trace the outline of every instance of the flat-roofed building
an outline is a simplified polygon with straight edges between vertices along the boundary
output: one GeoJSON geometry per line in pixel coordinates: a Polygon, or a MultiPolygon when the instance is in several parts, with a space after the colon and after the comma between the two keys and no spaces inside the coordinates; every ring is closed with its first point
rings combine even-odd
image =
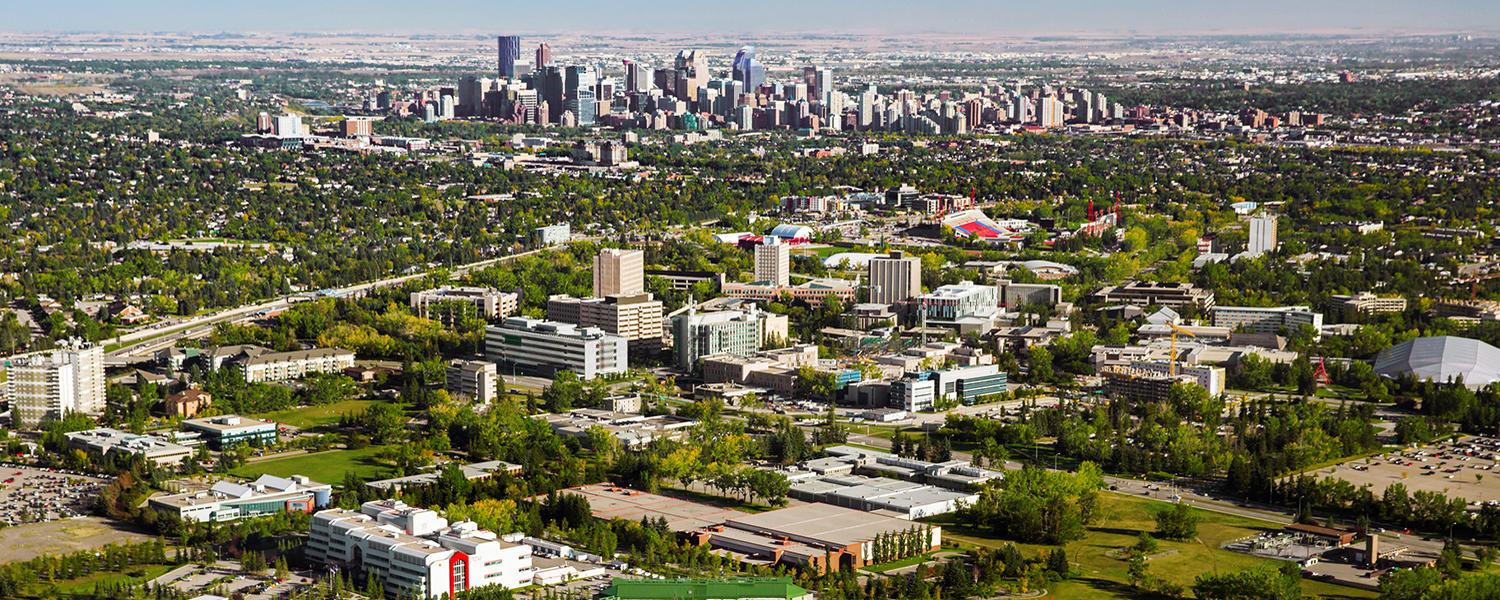
{"type": "Polygon", "coordinates": [[[1188,283],[1139,281],[1132,281],[1117,285],[1106,286],[1093,295],[1103,303],[1126,303],[1177,307],[1191,305],[1203,310],[1211,309],[1214,305],[1214,293],[1210,290],[1199,289],[1188,283]]]}
{"type": "Polygon", "coordinates": [[[201,438],[213,449],[220,450],[233,447],[241,443],[257,446],[274,443],[277,438],[278,427],[276,423],[231,414],[209,417],[183,420],[182,425],[185,430],[200,434],[201,438]]]}
{"type": "Polygon", "coordinates": [[[881,477],[870,477],[850,474],[836,475],[819,475],[808,473],[790,480],[789,497],[810,502],[821,502],[864,511],[889,511],[913,520],[954,512],[964,505],[970,505],[980,500],[976,493],[954,491],[925,484],[881,477]]]}
{"type": "Polygon", "coordinates": [[[779,241],[775,238],[771,238],[754,248],[754,272],[756,281],[765,283],[770,286],[785,287],[790,286],[790,245],[779,241]]]}
{"type": "Polygon", "coordinates": [[[445,388],[451,395],[464,397],[478,403],[489,403],[497,398],[500,381],[496,363],[484,361],[454,359],[449,362],[445,374],[445,388]]]}
{"type": "Polygon", "coordinates": [[[1007,279],[1003,279],[996,282],[1000,305],[1013,307],[1031,304],[1053,306],[1063,301],[1060,286],[1049,284],[1039,284],[1017,283],[1007,279]]]}
{"type": "Polygon", "coordinates": [[[7,391],[3,395],[9,402],[13,423],[18,428],[35,428],[45,421],[60,419],[71,413],[81,413],[93,416],[102,415],[105,411],[105,381],[102,347],[74,340],[65,343],[59,350],[12,358],[7,372],[8,381],[0,385],[0,391],[7,391]]]}
{"type": "Polygon", "coordinates": [[[1393,312],[1402,312],[1406,310],[1408,303],[1405,297],[1388,297],[1378,296],[1369,292],[1360,292],[1350,295],[1335,295],[1331,297],[1330,302],[1332,308],[1347,315],[1393,312]]]}
{"type": "Polygon", "coordinates": [[[644,251],[608,248],[601,251],[594,260],[592,269],[593,275],[593,296],[599,298],[615,295],[634,296],[644,293],[644,251]]]}
{"type": "Polygon", "coordinates": [[[470,520],[451,524],[433,511],[411,507],[397,500],[367,501],[359,510],[329,509],[313,514],[304,554],[311,564],[355,571],[357,575],[371,574],[384,583],[385,592],[391,596],[429,598],[450,597],[470,589],[491,586],[513,589],[529,585],[532,579],[531,548],[522,544],[504,541],[495,533],[481,529],[470,520]]]}
{"type": "Polygon", "coordinates": [[[216,482],[207,490],[153,497],[149,501],[150,508],[175,516],[185,521],[208,522],[222,522],[286,512],[309,512],[328,506],[332,489],[330,485],[314,481],[298,474],[285,479],[264,473],[256,481],[246,484],[223,480],[216,482]]]}
{"type": "MultiPolygon", "coordinates": [[[[876,560],[872,543],[878,538],[916,532],[917,548],[924,552],[941,547],[941,527],[823,503],[811,503],[755,514],[737,516],[724,521],[723,529],[748,533],[763,538],[782,539],[809,547],[833,559],[835,564],[810,566],[840,570],[852,570],[872,564],[876,560]]],[[[782,556],[781,561],[796,564],[810,564],[805,557],[782,556]]],[[[711,533],[709,543],[719,546],[711,533]]]]}
{"type": "Polygon", "coordinates": [[[1210,311],[1213,326],[1237,330],[1245,329],[1258,333],[1294,332],[1302,325],[1309,325],[1319,332],[1325,323],[1322,313],[1312,310],[1309,306],[1249,307],[1215,306],[1210,311]]]}
{"type": "Polygon", "coordinates": [[[532,235],[532,239],[535,245],[545,247],[568,243],[571,235],[571,229],[569,224],[564,223],[554,225],[538,227],[533,230],[532,235]]]}
{"type": "Polygon", "coordinates": [[[421,317],[428,318],[434,315],[433,305],[444,302],[457,302],[474,306],[480,317],[491,320],[504,318],[514,314],[520,307],[520,293],[501,291],[493,288],[444,286],[440,288],[410,293],[410,304],[414,313],[421,317]]]}
{"type": "Polygon", "coordinates": [[[683,439],[688,428],[697,423],[691,419],[670,415],[645,415],[596,409],[575,409],[565,413],[534,414],[531,418],[546,422],[558,436],[585,438],[589,430],[596,427],[608,432],[618,439],[623,447],[630,449],[642,447],[657,439],[683,439]]]}
{"type": "Polygon", "coordinates": [[[486,354],[493,361],[510,363],[532,371],[551,373],[562,370],[570,370],[587,381],[600,375],[626,372],[628,363],[628,340],[600,329],[523,317],[510,317],[500,325],[486,327],[486,354]]]}
{"type": "Polygon", "coordinates": [[[190,457],[193,452],[191,448],[168,441],[160,437],[145,435],[133,434],[109,428],[99,428],[66,433],[69,447],[100,456],[138,456],[161,465],[176,465],[190,457]]]}
{"type": "Polygon", "coordinates": [[[663,304],[648,293],[632,295],[613,295],[602,298],[589,298],[581,299],[563,295],[548,297],[548,319],[552,321],[577,324],[584,327],[595,327],[627,339],[632,351],[651,353],[661,350],[663,329],[663,304]]]}
{"type": "MultiPolygon", "coordinates": [[[[408,487],[419,487],[438,483],[441,479],[442,474],[448,467],[430,470],[412,475],[367,482],[365,486],[383,493],[398,493],[408,487]]],[[[468,481],[487,479],[502,471],[516,477],[523,472],[522,466],[502,461],[487,461],[458,465],[460,471],[468,481]]]]}
{"type": "Polygon", "coordinates": [[[907,256],[901,251],[894,251],[888,257],[872,258],[869,262],[869,274],[870,302],[885,305],[892,305],[904,302],[921,294],[921,259],[914,256],[907,256]]]}
{"type": "Polygon", "coordinates": [[[1115,366],[1109,366],[1099,371],[1104,383],[1103,388],[1106,394],[1134,401],[1147,402],[1156,402],[1168,399],[1171,387],[1177,384],[1197,385],[1197,378],[1185,374],[1171,375],[1152,370],[1115,366]]]}
{"type": "Polygon", "coordinates": [[[727,282],[721,285],[721,291],[726,297],[764,302],[775,301],[785,295],[813,306],[820,306],[831,295],[844,305],[852,304],[857,296],[857,287],[854,282],[838,279],[822,278],[810,280],[796,285],[775,285],[769,282],[759,281],[751,283],[741,283],[727,282]]]}
{"type": "Polygon", "coordinates": [[[672,317],[674,362],[681,368],[694,369],[703,357],[725,354],[736,356],[749,356],[758,351],[762,344],[760,312],[752,305],[747,311],[720,311],[704,313],[692,311],[672,317]]]}

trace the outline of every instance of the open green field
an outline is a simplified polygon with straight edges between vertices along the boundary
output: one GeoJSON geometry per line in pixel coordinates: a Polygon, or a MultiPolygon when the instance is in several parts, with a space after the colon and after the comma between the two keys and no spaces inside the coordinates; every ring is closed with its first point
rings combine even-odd
{"type": "MultiPolygon", "coordinates": [[[[1170,509],[1170,504],[1107,493],[1102,496],[1103,517],[1082,539],[1063,546],[1075,570],[1071,579],[1050,585],[1051,597],[1087,600],[1154,597],[1133,591],[1128,583],[1127,561],[1108,557],[1106,552],[1133,544],[1140,531],[1155,531],[1154,514],[1170,509]]],[[[1152,574],[1190,587],[1197,574],[1234,571],[1275,561],[1219,549],[1219,544],[1267,529],[1281,529],[1277,524],[1238,516],[1195,510],[1200,517],[1198,540],[1190,542],[1159,541],[1160,552],[1177,551],[1148,562],[1152,574]]],[[[944,539],[968,547],[998,548],[1006,542],[988,533],[953,523],[951,515],[932,521],[942,523],[944,539]]],[[[1375,598],[1377,593],[1317,581],[1303,580],[1304,596],[1315,595],[1328,600],[1375,598]]],[[[1023,555],[1033,557],[1054,547],[1042,545],[1017,543],[1023,555]]]]}
{"type": "Polygon", "coordinates": [[[352,471],[364,479],[378,479],[384,474],[385,466],[375,460],[375,456],[382,448],[378,446],[370,446],[356,450],[336,450],[249,463],[230,471],[234,475],[253,479],[262,474],[269,474],[281,477],[288,477],[292,475],[303,475],[319,482],[337,485],[344,481],[345,473],[352,471]]]}
{"type": "Polygon", "coordinates": [[[342,414],[352,414],[362,412],[375,401],[370,400],[346,400],[330,404],[302,407],[254,415],[257,418],[268,419],[303,429],[308,429],[336,423],[342,414]]]}
{"type": "Polygon", "coordinates": [[[147,565],[143,566],[130,567],[127,572],[131,573],[138,572],[142,575],[133,577],[124,572],[111,572],[95,573],[74,579],[55,582],[56,590],[51,589],[54,584],[40,583],[29,585],[17,595],[21,598],[43,598],[54,597],[54,593],[60,595],[92,593],[98,584],[118,584],[127,583],[138,584],[158,577],[173,569],[175,565],[147,565]]]}

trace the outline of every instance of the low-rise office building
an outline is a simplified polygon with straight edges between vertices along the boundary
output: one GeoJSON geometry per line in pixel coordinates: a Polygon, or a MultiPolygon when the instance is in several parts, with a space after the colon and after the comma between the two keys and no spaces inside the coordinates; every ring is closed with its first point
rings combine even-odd
{"type": "Polygon", "coordinates": [[[653,352],[661,350],[663,329],[663,304],[648,293],[631,295],[613,295],[602,298],[576,298],[565,295],[557,295],[548,298],[547,315],[550,321],[576,324],[585,327],[595,327],[626,339],[632,351],[653,352]]]}
{"type": "Polygon", "coordinates": [[[496,586],[511,589],[527,586],[532,580],[531,547],[502,540],[496,533],[480,529],[471,520],[451,524],[433,511],[411,507],[397,500],[367,501],[359,510],[329,509],[313,514],[304,554],[312,564],[355,571],[358,575],[372,574],[383,583],[388,596],[438,598],[486,586],[496,586]]]}
{"type": "MultiPolygon", "coordinates": [[[[407,476],[367,482],[365,486],[383,493],[397,493],[408,487],[419,487],[437,483],[445,469],[433,468],[429,471],[407,476]]],[[[465,464],[458,467],[465,478],[471,481],[490,478],[497,473],[504,472],[514,476],[520,475],[523,470],[521,466],[503,461],[486,461],[475,463],[465,464]]]]}
{"type": "Polygon", "coordinates": [[[222,415],[211,417],[183,420],[182,425],[185,430],[197,433],[213,449],[220,450],[231,448],[241,443],[257,446],[273,443],[277,440],[278,427],[276,423],[232,415],[222,415]]]}
{"type": "Polygon", "coordinates": [[[1351,295],[1335,295],[1330,298],[1330,304],[1331,308],[1346,315],[1394,312],[1402,312],[1406,310],[1408,303],[1405,297],[1382,297],[1369,292],[1359,292],[1351,295]]]}
{"type": "Polygon", "coordinates": [[[783,295],[805,302],[812,306],[820,306],[830,294],[837,298],[842,305],[849,305],[856,299],[857,287],[854,282],[837,279],[816,279],[796,285],[775,285],[770,282],[739,283],[727,282],[721,285],[721,291],[726,297],[766,302],[774,301],[783,295]]]}
{"type": "Polygon", "coordinates": [[[1099,301],[1106,303],[1122,303],[1179,307],[1192,304],[1201,310],[1211,309],[1214,305],[1214,293],[1210,290],[1201,289],[1187,283],[1135,281],[1131,281],[1118,285],[1106,286],[1094,294],[1099,301]]]}
{"type": "Polygon", "coordinates": [[[1307,306],[1261,307],[1244,307],[1216,306],[1210,310],[1212,326],[1238,330],[1245,329],[1259,333],[1276,333],[1281,331],[1294,332],[1302,325],[1309,325],[1319,331],[1323,328],[1324,316],[1307,306]]]}
{"type": "Polygon", "coordinates": [[[66,434],[70,448],[81,450],[99,456],[138,456],[161,465],[176,465],[190,457],[194,451],[190,448],[155,436],[133,434],[109,428],[98,428],[90,430],[71,432],[66,434]]]}
{"type": "Polygon", "coordinates": [[[595,409],[575,409],[566,413],[540,414],[530,417],[546,422],[557,435],[584,439],[591,428],[597,427],[613,435],[627,449],[641,447],[657,439],[682,439],[687,429],[698,422],[687,418],[670,415],[648,416],[595,409]]]}
{"type": "Polygon", "coordinates": [[[864,511],[888,511],[912,520],[954,512],[962,506],[975,504],[979,498],[976,493],[955,491],[903,480],[855,475],[819,475],[812,473],[788,475],[790,497],[809,502],[821,502],[864,511]]]}
{"type": "Polygon", "coordinates": [[[628,365],[628,343],[625,338],[594,328],[541,320],[527,317],[510,317],[500,325],[486,327],[486,354],[492,361],[509,363],[531,371],[551,374],[561,370],[570,370],[586,381],[601,375],[626,372],[628,365]]]}
{"type": "Polygon", "coordinates": [[[331,485],[313,481],[301,475],[284,478],[264,474],[252,483],[243,484],[225,480],[216,482],[208,490],[154,497],[149,500],[150,507],[161,512],[174,515],[185,521],[208,522],[222,522],[286,512],[311,512],[329,505],[331,485]]]}

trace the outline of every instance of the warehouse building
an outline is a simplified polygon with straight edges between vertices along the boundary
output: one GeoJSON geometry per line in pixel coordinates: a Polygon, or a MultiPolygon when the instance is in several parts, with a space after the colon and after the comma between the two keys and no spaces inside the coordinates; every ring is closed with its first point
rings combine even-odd
{"type": "Polygon", "coordinates": [[[854,472],[877,476],[893,477],[908,481],[931,484],[955,490],[966,491],[978,485],[1003,477],[1003,473],[974,466],[964,461],[952,461],[937,463],[898,456],[890,453],[842,445],[824,448],[827,457],[804,463],[804,467],[821,474],[854,472]],[[849,465],[847,469],[840,469],[839,464],[849,465]]]}
{"type": "Polygon", "coordinates": [[[948,490],[924,484],[887,478],[875,478],[857,475],[820,475],[810,472],[789,475],[789,497],[809,502],[821,502],[869,512],[880,511],[913,520],[952,512],[978,501],[978,494],[948,490]]]}

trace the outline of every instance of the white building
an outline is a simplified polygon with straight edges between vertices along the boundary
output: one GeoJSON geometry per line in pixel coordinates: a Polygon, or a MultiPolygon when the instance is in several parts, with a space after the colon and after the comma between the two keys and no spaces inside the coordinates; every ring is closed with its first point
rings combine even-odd
{"type": "Polygon", "coordinates": [[[481,317],[488,319],[506,318],[519,309],[520,294],[516,292],[503,292],[492,288],[443,286],[439,288],[410,293],[410,304],[414,313],[421,317],[426,318],[430,317],[432,305],[441,302],[458,302],[473,305],[481,317]]]}
{"type": "Polygon", "coordinates": [[[358,510],[334,509],[318,512],[312,518],[305,554],[309,562],[353,570],[362,574],[373,572],[384,584],[388,594],[399,596],[415,595],[421,598],[439,598],[475,588],[494,585],[512,589],[529,585],[532,580],[531,548],[525,545],[503,541],[493,532],[480,529],[471,520],[450,524],[433,511],[411,507],[397,500],[369,501],[358,510]]]}
{"type": "Polygon", "coordinates": [[[1309,325],[1320,332],[1324,323],[1324,315],[1308,306],[1252,307],[1214,306],[1210,311],[1213,326],[1237,330],[1243,327],[1257,333],[1280,333],[1283,329],[1289,332],[1297,330],[1303,324],[1309,325]]]}
{"type": "Polygon", "coordinates": [[[330,500],[331,486],[300,475],[284,478],[266,474],[248,485],[226,480],[216,482],[206,490],[150,498],[149,506],[161,512],[175,515],[185,521],[210,522],[221,522],[291,511],[308,513],[327,506],[330,500]]]}
{"type": "Polygon", "coordinates": [[[299,115],[291,114],[286,114],[275,117],[274,126],[274,133],[279,136],[286,137],[302,137],[308,134],[299,115]]]}
{"type": "Polygon", "coordinates": [[[497,395],[500,380],[496,364],[491,362],[455,359],[450,361],[446,370],[445,388],[450,394],[469,398],[475,402],[486,403],[493,401],[497,395]]]}
{"type": "Polygon", "coordinates": [[[570,370],[585,380],[605,374],[626,372],[628,363],[628,343],[625,338],[605,332],[601,329],[524,317],[510,317],[498,326],[487,326],[486,331],[486,354],[492,361],[509,363],[531,370],[546,372],[570,370]]]}
{"type": "Polygon", "coordinates": [[[59,350],[26,356],[14,361],[9,368],[8,398],[16,428],[33,428],[46,420],[59,419],[69,413],[77,412],[97,416],[105,411],[105,381],[102,348],[73,340],[59,350]]]}
{"type": "Polygon", "coordinates": [[[737,356],[749,356],[760,349],[763,339],[760,311],[752,304],[747,311],[732,310],[698,313],[694,310],[673,317],[673,351],[676,364],[683,369],[693,369],[700,359],[709,355],[726,354],[737,356]]]}
{"type": "Polygon", "coordinates": [[[790,285],[790,246],[771,237],[764,243],[755,247],[754,258],[754,274],[756,282],[767,282],[771,285],[785,287],[790,285]]]}
{"type": "Polygon", "coordinates": [[[313,348],[315,349],[287,352],[266,353],[246,358],[237,364],[242,368],[246,382],[262,382],[295,379],[311,373],[334,373],[354,366],[355,353],[341,348],[313,348]]]}
{"type": "Polygon", "coordinates": [[[908,412],[928,411],[935,409],[936,392],[937,388],[936,382],[930,379],[919,380],[903,379],[892,382],[890,392],[890,402],[894,405],[898,405],[908,412]]]}
{"type": "Polygon", "coordinates": [[[565,223],[555,225],[545,226],[534,228],[532,236],[536,245],[544,247],[568,243],[571,235],[571,229],[569,224],[565,223]]]}
{"type": "Polygon", "coordinates": [[[1251,217],[1249,221],[1249,236],[1247,248],[1248,253],[1255,255],[1273,252],[1277,249],[1277,218],[1275,214],[1262,213],[1251,217]]]}

